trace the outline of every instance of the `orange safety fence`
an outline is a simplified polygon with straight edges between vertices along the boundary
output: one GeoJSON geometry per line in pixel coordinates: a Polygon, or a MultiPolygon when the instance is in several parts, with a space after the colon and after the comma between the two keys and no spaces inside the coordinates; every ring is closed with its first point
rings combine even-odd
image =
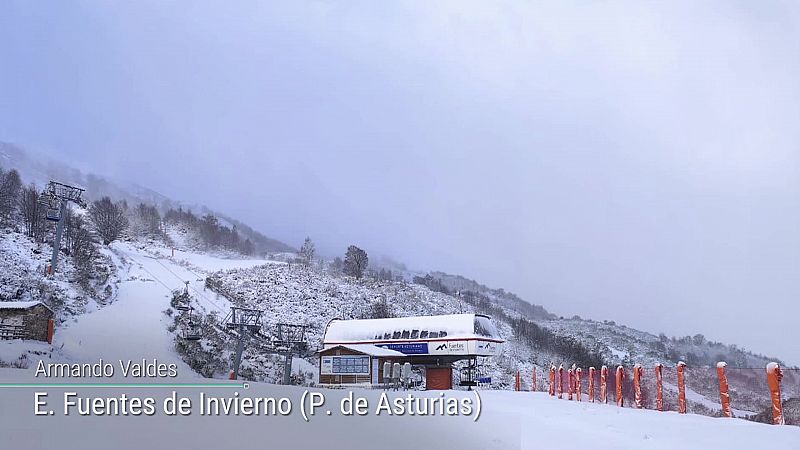
{"type": "MultiPolygon", "coordinates": [[[[800,425],[800,369],[780,367],[780,381],[776,375],[769,384],[766,368],[725,366],[717,367],[694,367],[686,365],[683,369],[685,412],[720,417],[737,417],[768,423],[779,422],[792,425],[800,425]],[[780,391],[773,391],[779,385],[780,391]]],[[[557,395],[561,398],[570,398],[562,394],[572,392],[571,398],[603,403],[603,396],[625,407],[681,412],[681,400],[678,366],[661,366],[661,394],[659,399],[659,371],[656,366],[626,367],[620,373],[622,384],[618,390],[616,367],[608,370],[603,390],[602,368],[582,368],[579,381],[577,370],[567,370],[562,363],[556,370],[549,370],[547,383],[550,395],[557,395]]]]}

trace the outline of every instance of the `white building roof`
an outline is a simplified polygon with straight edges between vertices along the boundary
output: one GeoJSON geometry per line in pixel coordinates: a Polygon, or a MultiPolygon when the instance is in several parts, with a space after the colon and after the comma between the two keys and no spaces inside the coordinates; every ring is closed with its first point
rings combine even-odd
{"type": "Polygon", "coordinates": [[[0,309],[28,309],[37,305],[42,305],[46,307],[48,306],[40,301],[14,301],[12,302],[0,302],[0,309]]]}
{"type": "MultiPolygon", "coordinates": [[[[499,339],[499,335],[488,317],[474,314],[454,314],[450,315],[402,317],[397,318],[345,320],[333,320],[328,324],[323,341],[324,344],[348,343],[355,343],[360,341],[385,340],[385,335],[406,332],[410,334],[415,330],[419,335],[412,337],[404,337],[400,339],[425,339],[421,336],[421,332],[436,333],[435,338],[457,339],[462,338],[477,338],[499,339]]],[[[399,339],[394,336],[388,339],[399,339]]]]}

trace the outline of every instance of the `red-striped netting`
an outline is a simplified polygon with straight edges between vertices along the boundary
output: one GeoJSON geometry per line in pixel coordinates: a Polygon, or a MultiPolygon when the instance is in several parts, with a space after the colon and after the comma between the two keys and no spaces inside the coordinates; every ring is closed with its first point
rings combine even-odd
{"type": "MultiPolygon", "coordinates": [[[[772,423],[771,400],[765,368],[747,368],[725,367],[725,373],[728,383],[732,411],[734,416],[768,423],[772,423]]],[[[684,371],[687,412],[712,416],[723,416],[720,397],[720,382],[716,367],[704,367],[694,368],[686,366],[684,371]]],[[[787,424],[800,425],[800,369],[792,368],[782,368],[781,396],[783,401],[784,420],[787,424]]],[[[676,366],[664,366],[662,370],[663,404],[663,411],[679,411],[678,375],[676,366]]],[[[652,367],[644,367],[641,379],[641,395],[642,407],[646,409],[656,409],[656,369],[652,367]]],[[[622,390],[624,407],[636,407],[632,367],[625,367],[622,390]]],[[[608,403],[612,404],[616,402],[616,368],[609,367],[607,379],[607,393],[608,403]]],[[[589,369],[583,369],[581,376],[582,401],[590,401],[589,392],[589,369]]],[[[600,401],[600,368],[594,371],[594,393],[595,401],[600,401]]],[[[564,398],[568,397],[569,376],[566,367],[562,375],[564,398]]],[[[548,378],[544,378],[543,382],[538,382],[538,390],[547,392],[549,384],[548,378]]],[[[556,372],[556,394],[558,394],[558,372],[556,372]]]]}

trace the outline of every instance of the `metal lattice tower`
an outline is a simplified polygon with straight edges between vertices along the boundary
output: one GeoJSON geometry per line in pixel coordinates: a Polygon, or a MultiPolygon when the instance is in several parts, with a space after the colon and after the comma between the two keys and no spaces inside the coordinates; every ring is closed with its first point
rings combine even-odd
{"type": "Polygon", "coordinates": [[[288,351],[303,352],[306,350],[307,346],[306,332],[308,325],[302,325],[286,323],[277,323],[274,329],[272,343],[276,350],[280,350],[284,349],[288,351]]]}
{"type": "Polygon", "coordinates": [[[57,221],[56,233],[53,245],[53,251],[50,268],[50,273],[55,273],[57,266],[61,238],[64,230],[64,215],[65,217],[68,202],[72,202],[82,206],[85,205],[81,197],[84,191],[84,189],[51,180],[42,195],[44,197],[43,202],[47,207],[47,219],[53,221],[57,221]]]}
{"type": "Polygon", "coordinates": [[[226,327],[230,330],[236,330],[238,334],[237,350],[234,359],[234,366],[233,370],[235,378],[238,378],[242,355],[244,349],[245,339],[247,339],[247,333],[259,335],[261,330],[261,322],[262,310],[232,306],[231,311],[226,319],[226,327]]]}
{"type": "Polygon", "coordinates": [[[283,384],[288,386],[291,382],[291,376],[292,358],[295,353],[300,354],[306,353],[308,346],[306,337],[307,325],[303,325],[286,323],[279,323],[275,326],[272,338],[273,352],[283,354],[285,358],[283,380],[283,384]]]}

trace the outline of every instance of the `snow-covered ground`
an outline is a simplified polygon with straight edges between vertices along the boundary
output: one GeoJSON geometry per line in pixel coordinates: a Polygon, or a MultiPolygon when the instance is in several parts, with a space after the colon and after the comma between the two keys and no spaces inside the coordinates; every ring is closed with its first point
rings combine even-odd
{"type": "MultiPolygon", "coordinates": [[[[239,396],[287,398],[294,404],[289,416],[203,416],[167,417],[161,414],[150,417],[83,417],[75,415],[33,416],[32,389],[7,389],[3,391],[3,406],[0,410],[0,432],[10,448],[30,449],[49,448],[77,449],[210,448],[261,449],[267,447],[346,449],[374,448],[387,449],[427,448],[464,450],[560,448],[655,450],[691,449],[715,450],[756,449],[796,450],[800,447],[800,428],[760,424],[737,419],[721,419],[702,416],[618,408],[612,405],[580,403],[552,398],[543,393],[500,391],[480,391],[481,415],[476,422],[473,416],[392,416],[374,414],[381,391],[354,390],[354,396],[367,398],[370,406],[366,416],[344,416],[339,413],[340,400],[350,391],[314,389],[324,395],[332,415],[318,414],[305,423],[298,407],[305,388],[254,383],[247,390],[239,389],[239,396]],[[43,429],[58,430],[44,434],[43,429]]],[[[80,389],[81,396],[115,397],[124,392],[129,395],[152,396],[159,401],[171,391],[157,389],[129,391],[113,388],[101,390],[80,389]]],[[[30,381],[23,370],[0,369],[0,379],[17,382],[30,381]]],[[[232,397],[234,392],[204,387],[206,395],[232,397]]],[[[54,388],[48,390],[50,402],[59,405],[63,390],[54,388]]],[[[448,391],[446,398],[475,398],[475,394],[463,391],[448,391]]],[[[179,394],[197,400],[198,390],[178,389],[179,394]]],[[[439,397],[439,392],[414,392],[415,397],[439,397]]],[[[406,396],[401,392],[392,392],[391,397],[406,396]]]]}
{"type": "MultiPolygon", "coordinates": [[[[334,448],[441,448],[478,449],[537,448],[554,445],[600,449],[746,449],[751,448],[800,449],[800,427],[778,427],[738,420],[630,409],[606,405],[560,401],[541,393],[481,390],[482,414],[476,423],[469,417],[343,417],[337,414],[304,422],[296,406],[289,417],[142,417],[138,418],[88,417],[36,417],[31,413],[32,391],[4,389],[0,417],[0,435],[15,448],[137,448],[263,448],[265,444],[334,448]],[[43,426],[59,433],[40,433],[43,426]]],[[[16,361],[21,353],[27,355],[28,370],[0,368],[1,382],[32,382],[36,360],[79,362],[153,359],[178,365],[179,379],[206,382],[181,361],[174,349],[174,335],[167,330],[170,320],[163,312],[169,305],[172,291],[187,281],[197,309],[207,312],[228,313],[228,300],[205,289],[204,278],[213,272],[267,265],[265,260],[226,259],[188,251],[176,251],[173,259],[171,249],[124,242],[112,244],[109,255],[120,272],[117,295],[111,303],[71,319],[57,330],[54,345],[25,341],[0,341],[0,359],[16,361]]],[[[301,301],[331,292],[329,302],[315,303],[336,309],[351,296],[342,294],[353,290],[353,297],[369,303],[372,292],[363,285],[336,284],[332,278],[313,278],[308,271],[269,264],[256,271],[265,277],[243,278],[236,289],[245,293],[244,286],[276,286],[265,292],[255,289],[274,310],[290,317],[300,312],[290,307],[295,299],[301,301]],[[282,281],[277,284],[262,282],[266,280],[282,281]]],[[[409,311],[433,309],[449,310],[459,306],[452,299],[412,285],[405,294],[409,311]]],[[[253,397],[289,397],[297,405],[304,388],[256,383],[241,395],[253,397]]],[[[334,406],[347,390],[320,390],[334,406]]],[[[381,392],[357,390],[356,395],[365,396],[375,405],[381,392]]],[[[82,390],[83,395],[112,396],[126,391],[107,390],[91,392],[82,390]]],[[[449,391],[445,396],[461,398],[475,395],[464,391],[449,391]]],[[[303,370],[314,370],[306,361],[295,360],[303,370]]],[[[414,396],[438,396],[438,392],[415,392],[414,396]]],[[[163,395],[163,391],[152,391],[149,396],[163,395]]],[[[395,290],[396,285],[385,285],[384,289],[395,290]]],[[[59,391],[50,389],[50,396],[57,396],[59,391]]]]}
{"type": "MultiPolygon", "coordinates": [[[[178,363],[180,374],[189,376],[193,373],[174,350],[174,335],[166,330],[171,320],[162,313],[169,307],[172,290],[182,288],[187,280],[195,302],[194,307],[204,312],[217,311],[224,316],[230,307],[224,299],[204,290],[205,275],[212,271],[240,267],[251,267],[268,261],[252,259],[223,259],[197,253],[176,251],[175,258],[168,257],[169,249],[154,247],[145,248],[131,243],[117,242],[112,244],[109,252],[119,270],[120,281],[116,298],[112,303],[73,318],[69,322],[58,327],[52,347],[36,342],[0,341],[0,359],[11,362],[16,361],[30,350],[47,355],[48,360],[64,362],[80,362],[115,361],[119,359],[157,359],[166,363],[178,363]]],[[[29,362],[33,360],[36,354],[28,355],[29,362]]]]}

